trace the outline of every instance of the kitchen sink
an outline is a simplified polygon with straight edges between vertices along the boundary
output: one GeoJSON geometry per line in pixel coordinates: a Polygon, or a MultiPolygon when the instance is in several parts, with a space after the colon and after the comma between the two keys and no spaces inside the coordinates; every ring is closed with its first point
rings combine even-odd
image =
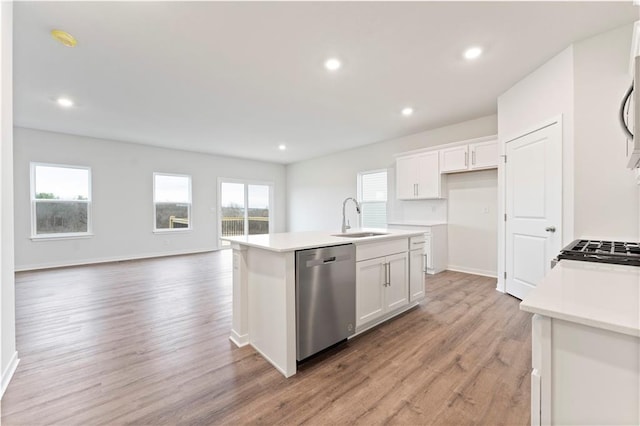
{"type": "Polygon", "coordinates": [[[377,236],[388,235],[388,233],[378,232],[355,232],[353,233],[349,233],[333,234],[332,236],[351,238],[357,238],[370,237],[377,236]]]}

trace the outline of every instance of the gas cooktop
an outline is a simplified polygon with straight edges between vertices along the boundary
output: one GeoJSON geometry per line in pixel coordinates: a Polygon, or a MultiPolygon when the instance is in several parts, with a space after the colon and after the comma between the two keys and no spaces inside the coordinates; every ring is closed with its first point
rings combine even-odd
{"type": "Polygon", "coordinates": [[[561,251],[558,257],[558,261],[563,259],[583,261],[640,266],[640,243],[634,242],[600,241],[598,240],[575,240],[561,251]]]}

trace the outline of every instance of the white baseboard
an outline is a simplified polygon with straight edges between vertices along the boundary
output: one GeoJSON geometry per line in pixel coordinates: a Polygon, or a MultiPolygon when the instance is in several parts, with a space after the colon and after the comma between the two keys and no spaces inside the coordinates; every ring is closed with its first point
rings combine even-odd
{"type": "Polygon", "coordinates": [[[16,351],[13,355],[10,362],[2,373],[1,382],[0,395],[0,399],[1,399],[9,384],[16,370],[20,360],[18,357],[18,352],[16,351]]]}
{"type": "Polygon", "coordinates": [[[460,272],[476,275],[484,276],[492,278],[497,278],[497,271],[490,271],[472,268],[458,266],[452,265],[448,265],[446,269],[451,271],[460,272]]]}
{"type": "Polygon", "coordinates": [[[229,338],[237,347],[241,347],[245,346],[250,343],[249,342],[249,336],[248,334],[242,335],[238,334],[235,330],[232,329],[229,338]]]}
{"type": "Polygon", "coordinates": [[[115,262],[127,261],[172,256],[218,251],[220,249],[214,248],[206,248],[208,249],[187,250],[183,250],[157,253],[140,255],[126,256],[118,256],[102,258],[97,258],[65,262],[50,262],[41,264],[23,265],[15,267],[15,272],[29,271],[36,270],[86,265],[115,262]]]}

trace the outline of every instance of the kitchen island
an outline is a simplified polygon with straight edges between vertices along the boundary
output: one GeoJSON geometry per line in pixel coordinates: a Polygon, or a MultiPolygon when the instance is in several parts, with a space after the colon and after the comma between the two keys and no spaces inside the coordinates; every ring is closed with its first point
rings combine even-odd
{"type": "Polygon", "coordinates": [[[532,321],[531,424],[640,424],[640,267],[562,260],[523,301],[520,306],[522,310],[534,313],[532,321]]]}
{"type": "MultiPolygon", "coordinates": [[[[294,375],[297,369],[296,346],[296,273],[295,254],[299,250],[354,244],[356,249],[356,263],[361,266],[356,273],[356,290],[357,315],[354,336],[418,304],[424,296],[424,280],[421,272],[419,281],[411,287],[409,281],[410,272],[409,259],[413,246],[422,248],[424,244],[424,235],[422,231],[376,229],[352,231],[351,235],[366,231],[384,235],[376,235],[360,237],[338,236],[329,232],[304,232],[257,235],[223,238],[231,243],[233,251],[233,293],[231,341],[240,347],[249,344],[286,377],[294,375]],[[397,261],[396,275],[388,280],[398,280],[402,285],[388,286],[377,282],[382,264],[380,259],[388,262],[397,261]],[[416,286],[422,286],[422,291],[416,290],[416,286]]],[[[418,254],[413,270],[424,269],[423,257],[418,254]]]]}

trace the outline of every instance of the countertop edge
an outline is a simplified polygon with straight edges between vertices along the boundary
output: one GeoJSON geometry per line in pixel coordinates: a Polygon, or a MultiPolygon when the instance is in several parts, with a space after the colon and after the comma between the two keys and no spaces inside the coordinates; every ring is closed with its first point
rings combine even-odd
{"type": "Polygon", "coordinates": [[[526,304],[524,301],[520,303],[520,310],[531,313],[575,323],[628,335],[635,337],[640,337],[640,328],[629,327],[629,326],[607,322],[570,314],[547,309],[540,307],[541,306],[526,304]]]}
{"type": "Polygon", "coordinates": [[[246,241],[240,241],[230,238],[220,238],[231,243],[260,249],[273,252],[282,253],[292,252],[301,250],[324,247],[329,247],[348,244],[360,245],[361,244],[372,243],[403,238],[408,238],[423,235],[423,231],[417,230],[413,231],[403,230],[401,234],[394,233],[392,229],[390,234],[359,238],[337,237],[330,234],[327,235],[340,240],[328,241],[321,241],[314,243],[305,244],[282,248],[276,247],[271,247],[258,243],[246,241]]]}

